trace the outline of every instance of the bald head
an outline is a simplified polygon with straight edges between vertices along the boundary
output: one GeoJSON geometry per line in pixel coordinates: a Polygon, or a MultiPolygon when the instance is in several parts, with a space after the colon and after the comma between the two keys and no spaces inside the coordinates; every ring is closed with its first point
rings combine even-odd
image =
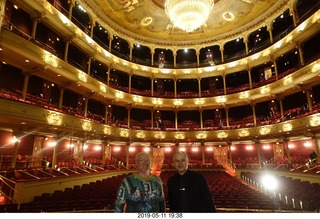
{"type": "Polygon", "coordinates": [[[187,153],[186,153],[182,151],[178,151],[174,153],[173,158],[173,165],[176,169],[179,174],[182,175],[187,171],[188,167],[188,157],[187,153]]]}

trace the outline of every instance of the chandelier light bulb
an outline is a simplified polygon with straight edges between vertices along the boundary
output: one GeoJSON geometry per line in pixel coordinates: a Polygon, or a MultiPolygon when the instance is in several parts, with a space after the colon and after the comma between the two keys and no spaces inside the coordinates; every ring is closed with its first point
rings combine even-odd
{"type": "Polygon", "coordinates": [[[207,20],[214,4],[214,0],[166,0],[165,5],[165,9],[168,16],[171,22],[174,26],[179,28],[187,32],[191,32],[201,27],[207,20]]]}

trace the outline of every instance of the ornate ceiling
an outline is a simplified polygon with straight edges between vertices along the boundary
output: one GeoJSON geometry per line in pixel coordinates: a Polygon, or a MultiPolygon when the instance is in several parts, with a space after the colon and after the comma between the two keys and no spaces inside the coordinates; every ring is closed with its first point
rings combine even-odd
{"type": "Polygon", "coordinates": [[[269,25],[272,21],[267,19],[277,16],[282,12],[284,7],[289,7],[288,2],[293,2],[289,0],[215,0],[215,4],[206,25],[191,33],[187,33],[177,28],[173,27],[165,12],[164,7],[165,0],[87,0],[86,2],[98,16],[120,35],[131,37],[137,41],[152,43],[159,45],[190,44],[203,44],[215,42],[225,38],[230,38],[240,35],[244,35],[247,30],[253,31],[264,25],[269,25]]]}

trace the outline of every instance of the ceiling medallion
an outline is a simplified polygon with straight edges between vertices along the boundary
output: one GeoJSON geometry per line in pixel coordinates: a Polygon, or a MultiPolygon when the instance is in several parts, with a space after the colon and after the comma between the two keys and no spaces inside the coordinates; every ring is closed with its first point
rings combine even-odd
{"type": "Polygon", "coordinates": [[[230,12],[226,12],[222,14],[223,19],[227,21],[233,21],[235,19],[235,15],[232,13],[230,12]]]}
{"type": "Polygon", "coordinates": [[[142,19],[140,24],[143,26],[147,26],[151,24],[153,22],[153,18],[151,17],[146,17],[142,19]]]}
{"type": "Polygon", "coordinates": [[[165,10],[170,20],[174,27],[177,27],[187,32],[191,32],[199,28],[205,24],[214,5],[214,0],[166,0],[165,5],[165,10]]]}

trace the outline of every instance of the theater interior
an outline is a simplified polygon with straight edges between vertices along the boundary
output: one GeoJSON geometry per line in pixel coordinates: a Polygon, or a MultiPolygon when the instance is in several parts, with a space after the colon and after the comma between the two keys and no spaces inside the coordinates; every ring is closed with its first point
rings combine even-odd
{"type": "MultiPolygon", "coordinates": [[[[195,1],[134,0],[4,0],[0,2],[0,184],[0,213],[38,213],[43,212],[82,213],[113,212],[118,187],[122,179],[129,174],[136,172],[135,155],[143,150],[153,155],[152,172],[162,179],[166,200],[168,196],[167,181],[175,172],[172,162],[172,154],[178,150],[185,151],[189,157],[189,168],[204,175],[209,185],[218,213],[320,213],[320,0],[201,0],[211,6],[206,8],[187,5],[180,13],[188,9],[201,10],[201,17],[208,13],[208,17],[194,28],[183,24],[187,19],[180,20],[177,14],[171,14],[171,3],[179,2],[190,3],[195,1]]],[[[168,200],[165,207],[170,212],[168,200]]]]}

